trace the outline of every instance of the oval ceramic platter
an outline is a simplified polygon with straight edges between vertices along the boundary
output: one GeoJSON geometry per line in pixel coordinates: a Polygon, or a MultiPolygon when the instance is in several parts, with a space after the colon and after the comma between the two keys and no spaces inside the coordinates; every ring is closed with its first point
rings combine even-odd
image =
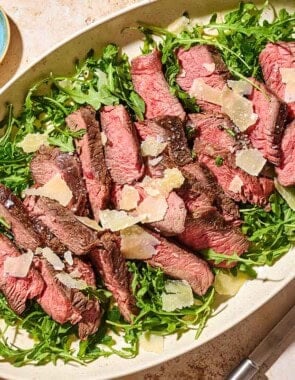
{"type": "Polygon", "coordinates": [[[1,7],[0,8],[0,63],[2,62],[5,56],[8,49],[10,38],[10,28],[8,19],[5,13],[1,7]]]}
{"type": "MultiPolygon", "coordinates": [[[[294,278],[294,272],[289,269],[295,267],[295,252],[289,252],[272,267],[260,268],[258,279],[246,283],[237,295],[219,306],[213,317],[209,321],[200,338],[195,341],[193,331],[186,333],[178,341],[175,336],[165,337],[164,352],[160,354],[142,352],[134,359],[124,359],[114,356],[107,358],[102,358],[86,366],[81,366],[59,363],[55,366],[50,364],[42,367],[27,366],[20,368],[15,368],[5,362],[0,364],[0,376],[9,379],[35,380],[43,378],[49,380],[58,378],[75,380],[92,379],[106,379],[123,376],[149,367],[160,363],[182,354],[201,345],[226,331],[255,311],[277,293],[294,278]]],[[[133,30],[126,30],[121,32],[125,27],[135,26],[137,21],[167,26],[186,11],[194,18],[203,21],[207,20],[213,12],[224,12],[234,8],[238,5],[238,0],[213,0],[209,1],[197,0],[180,0],[176,1],[166,0],[161,0],[155,2],[145,1],[127,8],[102,20],[62,43],[32,66],[23,74],[14,79],[5,85],[0,92],[0,119],[5,111],[4,103],[12,102],[17,110],[23,102],[25,91],[34,83],[51,72],[61,75],[73,72],[73,64],[76,59],[85,57],[86,53],[93,47],[98,54],[106,44],[112,42],[122,47],[131,57],[140,53],[140,34],[133,30]]],[[[295,7],[294,2],[289,0],[272,1],[276,8],[284,8],[291,10],[289,5],[293,4],[293,12],[295,7]]]]}

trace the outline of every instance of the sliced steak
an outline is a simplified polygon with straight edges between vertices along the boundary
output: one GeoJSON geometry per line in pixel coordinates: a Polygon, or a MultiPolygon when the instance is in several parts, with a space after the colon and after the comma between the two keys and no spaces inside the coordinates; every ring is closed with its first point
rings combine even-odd
{"type": "Polygon", "coordinates": [[[185,117],[185,113],[178,99],[170,92],[168,84],[165,79],[164,75],[162,71],[161,54],[158,50],[154,50],[152,53],[134,58],[131,62],[131,71],[132,81],[136,92],[142,97],[146,104],[145,117],[148,119],[164,116],[178,116],[183,120],[185,117]]]}
{"type": "Polygon", "coordinates": [[[38,296],[42,291],[44,287],[44,283],[38,272],[32,266],[26,277],[22,278],[11,276],[4,273],[4,262],[9,257],[19,257],[21,254],[14,244],[6,237],[0,233],[0,289],[5,296],[10,307],[18,314],[22,314],[25,309],[27,300],[38,296]]]}
{"type": "MultiPolygon", "coordinates": [[[[282,83],[282,78],[280,70],[282,68],[295,68],[295,42],[280,42],[278,43],[268,43],[265,47],[260,54],[259,58],[259,62],[262,68],[264,79],[267,85],[273,93],[277,95],[280,99],[285,100],[285,94],[286,84],[282,83]]],[[[288,102],[288,109],[290,120],[294,119],[295,115],[295,102],[288,102]]]]}
{"type": "Polygon", "coordinates": [[[281,154],[281,141],[287,118],[287,105],[281,101],[267,89],[267,87],[253,78],[250,80],[262,89],[260,91],[254,86],[250,98],[253,104],[253,110],[258,116],[257,122],[247,130],[251,142],[253,146],[260,151],[267,160],[277,166],[280,164],[281,154]]]}
{"type": "Polygon", "coordinates": [[[206,166],[197,162],[192,163],[182,167],[182,172],[186,179],[186,183],[179,191],[180,196],[185,200],[185,204],[192,213],[199,212],[200,208],[211,206],[216,207],[226,221],[239,221],[239,209],[235,202],[231,198],[226,195],[216,180],[214,176],[206,166]]]}
{"type": "Polygon", "coordinates": [[[66,122],[70,129],[76,132],[84,129],[86,132],[81,139],[75,139],[76,148],[81,161],[82,167],[83,175],[88,193],[91,207],[95,220],[98,221],[99,217],[99,211],[107,207],[110,196],[111,179],[106,167],[102,142],[99,124],[95,116],[95,111],[91,106],[82,107],[67,117],[66,122]]]}
{"type": "Polygon", "coordinates": [[[166,238],[154,233],[152,234],[161,242],[155,247],[157,252],[151,259],[146,260],[147,263],[153,267],[158,267],[162,269],[165,274],[177,279],[186,280],[190,285],[195,293],[199,295],[204,295],[212,284],[214,279],[214,277],[207,263],[203,260],[194,254],[165,239],[166,238]]]}
{"type": "Polygon", "coordinates": [[[238,135],[234,135],[227,133],[227,129],[220,125],[222,119],[221,115],[215,116],[215,114],[192,114],[190,119],[197,131],[197,136],[194,145],[194,149],[197,154],[199,162],[203,163],[214,175],[217,181],[223,190],[228,196],[236,201],[248,202],[262,206],[267,205],[269,197],[274,189],[272,180],[268,178],[251,176],[235,165],[235,151],[247,145],[247,141],[240,139],[238,135]],[[238,177],[242,182],[241,188],[233,191],[231,185],[233,180],[238,177]],[[221,159],[221,163],[216,162],[217,159],[221,159]],[[214,121],[217,116],[218,122],[214,121]]]}
{"type": "Polygon", "coordinates": [[[106,164],[110,172],[113,181],[119,184],[130,184],[140,179],[144,172],[144,168],[140,154],[138,141],[136,131],[126,110],[122,105],[117,106],[105,106],[100,113],[102,129],[107,138],[105,149],[106,164]]]}
{"type": "Polygon", "coordinates": [[[93,248],[98,241],[98,237],[97,233],[86,226],[76,219],[74,214],[69,210],[61,205],[56,201],[43,197],[30,197],[30,199],[27,203],[27,207],[29,207],[29,213],[37,220],[48,228],[51,233],[57,237],[61,242],[64,245],[71,251],[77,255],[81,255],[85,254],[93,248]]]}
{"type": "MultiPolygon", "coordinates": [[[[56,277],[57,273],[53,268],[46,260],[35,257],[35,266],[40,272],[45,283],[44,291],[37,297],[37,301],[45,312],[57,322],[62,324],[68,322],[75,324],[79,322],[82,318],[80,311],[72,302],[72,291],[61,283],[56,277]]],[[[79,291],[81,299],[86,303],[85,296],[79,291]]],[[[74,303],[78,304],[77,298],[74,303]]]]}
{"type": "Polygon", "coordinates": [[[41,238],[35,230],[32,222],[27,212],[25,207],[20,199],[15,195],[6,187],[0,183],[0,216],[4,218],[11,226],[11,230],[14,236],[14,239],[17,246],[25,250],[30,249],[34,252],[38,247],[43,246],[43,243],[41,238]]]}
{"type": "Polygon", "coordinates": [[[126,321],[131,322],[132,320],[132,316],[137,314],[138,312],[135,299],[130,288],[130,274],[128,271],[125,260],[120,251],[120,244],[118,238],[112,233],[107,232],[101,236],[101,244],[91,251],[90,256],[93,265],[103,279],[105,285],[112,293],[115,300],[118,304],[119,310],[126,321]]]}
{"type": "MultiPolygon", "coordinates": [[[[222,89],[226,83],[226,80],[230,78],[230,74],[219,52],[214,47],[207,45],[198,45],[188,49],[180,48],[177,52],[177,56],[181,69],[180,73],[177,76],[177,82],[184,91],[189,92],[195,79],[200,79],[213,88],[222,89]]],[[[220,112],[220,106],[208,102],[197,100],[198,103],[204,111],[213,111],[220,112]]]]}
{"type": "Polygon", "coordinates": [[[87,193],[84,181],[83,182],[81,165],[76,155],[62,152],[57,148],[42,146],[31,161],[30,168],[33,180],[38,185],[45,185],[50,179],[59,174],[64,181],[66,182],[73,195],[68,207],[73,212],[78,215],[88,215],[87,204],[87,193]]]}
{"type": "Polygon", "coordinates": [[[276,173],[278,177],[278,181],[284,186],[288,186],[295,185],[295,120],[289,124],[286,129],[284,133],[281,146],[282,154],[281,165],[278,167],[276,167],[276,173]]]}
{"type": "MultiPolygon", "coordinates": [[[[240,255],[248,250],[249,244],[245,236],[241,232],[240,230],[225,222],[224,220],[216,210],[212,209],[208,209],[199,214],[198,218],[187,218],[184,232],[177,237],[184,244],[193,249],[199,250],[210,248],[219,253],[229,255],[236,254],[240,255]]],[[[215,266],[227,267],[231,267],[235,265],[235,263],[229,264],[223,262],[215,266]]]]}
{"type": "Polygon", "coordinates": [[[163,142],[168,143],[165,149],[161,155],[162,159],[158,164],[153,166],[148,161],[148,168],[150,176],[160,176],[165,168],[181,167],[193,161],[192,160],[186,137],[184,131],[184,124],[179,117],[169,116],[135,123],[135,125],[140,137],[143,141],[147,139],[147,137],[152,137],[156,139],[159,139],[163,142]]]}
{"type": "MultiPolygon", "coordinates": [[[[74,307],[76,307],[80,311],[82,318],[78,326],[78,332],[79,338],[83,340],[97,331],[101,321],[102,313],[98,300],[83,296],[81,303],[81,292],[76,289],[72,289],[73,294],[72,299],[74,307]]],[[[66,271],[69,273],[73,273],[73,277],[74,276],[85,281],[88,286],[96,288],[95,274],[90,264],[83,261],[76,257],[73,260],[73,265],[66,265],[66,271]]]]}

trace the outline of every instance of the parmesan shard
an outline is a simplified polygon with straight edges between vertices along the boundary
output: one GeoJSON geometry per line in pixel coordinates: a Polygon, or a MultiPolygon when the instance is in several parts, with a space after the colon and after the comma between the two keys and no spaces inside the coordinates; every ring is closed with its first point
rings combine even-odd
{"type": "Polygon", "coordinates": [[[286,84],[286,83],[295,82],[295,68],[279,68],[282,80],[282,82],[286,84]]]}
{"type": "Polygon", "coordinates": [[[71,276],[68,273],[62,272],[57,274],[56,275],[55,277],[64,285],[69,288],[77,289],[82,290],[88,287],[87,283],[84,280],[76,279],[71,276]]]}
{"type": "Polygon", "coordinates": [[[194,303],[194,299],[192,290],[190,286],[187,281],[183,280],[169,280],[165,282],[165,290],[162,294],[162,310],[169,312],[186,307],[192,306],[194,303]]]}
{"type": "Polygon", "coordinates": [[[163,352],[164,348],[164,337],[160,335],[151,334],[149,333],[145,333],[140,336],[139,341],[139,348],[147,352],[151,352],[159,354],[163,352]]]}
{"type": "Polygon", "coordinates": [[[215,69],[216,68],[215,63],[204,63],[203,66],[205,68],[208,73],[209,74],[210,74],[214,73],[215,69]]]}
{"type": "Polygon", "coordinates": [[[28,252],[15,257],[7,257],[5,261],[4,262],[4,266],[3,270],[5,274],[14,277],[20,278],[24,278],[27,276],[31,266],[34,254],[30,249],[28,252]]]}
{"type": "Polygon", "coordinates": [[[252,93],[253,87],[250,83],[244,80],[227,80],[227,83],[230,88],[236,93],[242,95],[249,95],[252,93]]]}
{"type": "Polygon", "coordinates": [[[258,116],[253,111],[253,106],[252,102],[248,99],[233,91],[226,87],[223,88],[222,95],[222,104],[221,102],[222,107],[221,111],[229,116],[230,118],[239,129],[241,132],[245,131],[252,125],[257,121],[258,116]]]}
{"type": "Polygon", "coordinates": [[[165,149],[167,145],[167,143],[163,142],[156,138],[151,136],[148,136],[141,144],[141,153],[143,157],[149,156],[154,157],[156,157],[162,153],[165,149]]]}
{"type": "Polygon", "coordinates": [[[240,193],[243,185],[245,185],[244,184],[241,178],[237,175],[232,179],[232,180],[229,185],[228,189],[233,192],[236,193],[240,193]]]}
{"type": "Polygon", "coordinates": [[[163,177],[161,178],[154,179],[148,176],[144,177],[144,178],[141,184],[144,189],[148,194],[152,195],[154,189],[154,195],[161,194],[164,196],[168,196],[170,192],[174,189],[180,188],[183,184],[185,180],[181,172],[178,168],[173,168],[171,169],[165,169],[163,177]]]}
{"type": "Polygon", "coordinates": [[[43,196],[57,201],[63,206],[67,206],[72,199],[73,195],[71,191],[66,182],[62,179],[60,174],[58,174],[53,177],[44,185],[38,188],[31,188],[24,191],[25,195],[30,195],[43,196]]]}
{"type": "Polygon", "coordinates": [[[37,151],[42,145],[46,145],[47,146],[49,145],[48,140],[48,136],[46,133],[42,134],[38,133],[28,133],[23,139],[23,140],[16,145],[21,148],[22,148],[25,153],[32,153],[37,151]]]}
{"type": "Polygon", "coordinates": [[[222,105],[222,91],[219,89],[214,88],[206,84],[203,79],[195,79],[193,82],[191,87],[189,91],[189,95],[196,98],[200,100],[206,101],[214,104],[221,105],[222,105]]]}
{"type": "Polygon", "coordinates": [[[139,194],[135,187],[127,185],[124,185],[122,190],[121,192],[121,196],[118,203],[119,209],[128,211],[136,208],[140,199],[140,195],[139,194]]]}
{"type": "Polygon", "coordinates": [[[107,142],[107,137],[105,133],[103,132],[101,132],[101,141],[103,146],[105,146],[107,142]]]}
{"type": "Polygon", "coordinates": [[[75,218],[83,224],[92,229],[99,232],[103,231],[103,228],[99,226],[97,222],[94,220],[87,217],[79,216],[75,215],[75,218]]]}
{"type": "Polygon", "coordinates": [[[151,159],[148,161],[148,165],[152,166],[156,166],[157,165],[162,161],[163,157],[164,156],[158,156],[158,157],[151,159]]]}
{"type": "Polygon", "coordinates": [[[266,162],[266,159],[265,159],[260,151],[254,148],[249,148],[251,149],[245,149],[241,150],[236,153],[236,165],[249,174],[254,176],[258,176],[263,168],[266,162]]]}
{"type": "Polygon", "coordinates": [[[164,219],[166,213],[168,208],[168,204],[165,197],[163,196],[158,196],[154,197],[150,196],[147,196],[139,205],[136,209],[136,213],[140,218],[142,215],[142,221],[145,223],[150,223],[160,221],[164,219]]]}
{"type": "Polygon", "coordinates": [[[64,264],[61,260],[49,247],[44,247],[46,248],[41,248],[41,251],[44,258],[52,265],[55,270],[59,270],[59,271],[63,270],[65,265],[64,264]]]}
{"type": "Polygon", "coordinates": [[[129,215],[124,211],[112,210],[107,209],[105,210],[101,210],[99,214],[100,218],[100,221],[104,229],[109,229],[114,232],[122,230],[138,223],[146,219],[146,215],[133,216],[129,215]]]}
{"type": "Polygon", "coordinates": [[[292,210],[295,211],[295,188],[294,186],[286,187],[281,185],[275,177],[274,182],[274,184],[276,189],[278,192],[287,203],[292,210]]]}
{"type": "Polygon", "coordinates": [[[249,279],[247,275],[241,272],[238,272],[237,276],[233,276],[231,273],[227,272],[220,271],[215,275],[214,287],[217,293],[221,295],[232,296],[236,295],[240,289],[248,279],[249,279]]]}
{"type": "Polygon", "coordinates": [[[141,260],[150,258],[157,253],[155,248],[160,242],[160,241],[140,227],[136,225],[125,229],[120,232],[121,240],[121,251],[125,258],[130,259],[139,259],[141,260]]]}
{"type": "Polygon", "coordinates": [[[172,33],[176,33],[176,34],[180,33],[186,29],[190,22],[190,19],[184,16],[182,16],[178,18],[170,24],[168,25],[167,30],[172,33]]]}
{"type": "Polygon", "coordinates": [[[71,266],[73,265],[73,261],[72,252],[70,251],[66,251],[64,254],[64,258],[65,262],[69,264],[71,266]]]}
{"type": "Polygon", "coordinates": [[[286,84],[285,90],[284,99],[286,103],[291,103],[295,102],[295,80],[294,82],[290,82],[286,84]]]}

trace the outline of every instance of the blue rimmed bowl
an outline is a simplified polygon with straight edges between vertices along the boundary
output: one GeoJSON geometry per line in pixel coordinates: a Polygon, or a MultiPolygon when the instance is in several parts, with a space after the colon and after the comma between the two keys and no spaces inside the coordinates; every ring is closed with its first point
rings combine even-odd
{"type": "Polygon", "coordinates": [[[10,27],[8,19],[3,9],[0,6],[0,63],[2,62],[6,54],[9,45],[10,37],[10,27]]]}

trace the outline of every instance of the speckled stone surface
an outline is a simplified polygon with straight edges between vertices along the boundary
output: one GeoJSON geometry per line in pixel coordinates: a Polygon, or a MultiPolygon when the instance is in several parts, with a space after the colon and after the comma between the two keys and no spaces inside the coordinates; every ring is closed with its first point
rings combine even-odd
{"type": "MultiPolygon", "coordinates": [[[[40,0],[0,0],[0,4],[6,11],[10,18],[12,34],[11,45],[6,58],[0,66],[0,87],[17,73],[24,70],[41,55],[57,43],[109,13],[139,1],[135,0],[52,0],[48,1],[40,0]]],[[[262,339],[272,327],[287,311],[295,302],[295,282],[293,282],[278,295],[245,320],[215,339],[199,348],[166,363],[123,378],[125,380],[159,380],[182,379],[186,380],[211,379],[225,379],[227,374],[236,366],[243,357],[247,356],[262,339]]],[[[288,373],[295,373],[295,360],[285,361],[285,370],[272,370],[274,364],[279,357],[283,362],[285,349],[295,341],[295,336],[288,336],[286,343],[278,349],[274,346],[272,357],[255,379],[264,379],[285,380],[289,379],[288,373]]],[[[294,348],[288,352],[294,353],[294,348]]]]}

